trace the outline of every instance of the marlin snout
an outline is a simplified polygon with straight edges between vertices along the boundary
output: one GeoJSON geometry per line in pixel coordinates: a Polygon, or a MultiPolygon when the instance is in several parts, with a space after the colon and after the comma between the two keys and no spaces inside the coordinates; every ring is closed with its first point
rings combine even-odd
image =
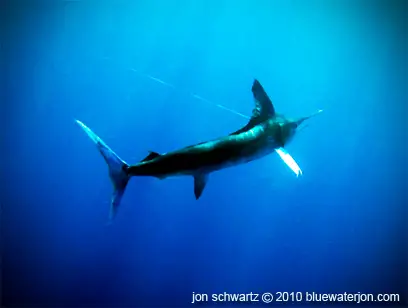
{"type": "Polygon", "coordinates": [[[304,122],[304,121],[309,119],[321,113],[322,112],[324,111],[322,110],[318,110],[318,111],[311,115],[304,117],[301,118],[296,121],[295,120],[297,127],[304,122]]]}

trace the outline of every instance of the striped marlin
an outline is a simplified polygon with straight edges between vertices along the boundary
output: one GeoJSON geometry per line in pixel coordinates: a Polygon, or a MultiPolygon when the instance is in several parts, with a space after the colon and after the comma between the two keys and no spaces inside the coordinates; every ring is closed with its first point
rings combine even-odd
{"type": "MultiPolygon", "coordinates": [[[[108,165],[109,175],[113,186],[113,190],[110,207],[110,220],[114,218],[130,178],[134,176],[149,176],[163,179],[172,176],[181,176],[185,175],[194,177],[194,196],[198,200],[202,194],[208,181],[208,177],[210,173],[233,166],[246,163],[263,157],[276,151],[288,165],[287,158],[291,156],[285,152],[284,147],[294,136],[299,126],[306,120],[320,112],[304,117],[292,120],[275,112],[275,108],[260,82],[255,79],[252,85],[252,91],[255,105],[250,119],[245,126],[230,134],[216,139],[188,146],[171,152],[163,153],[151,152],[137,164],[131,165],[122,160],[111,148],[88,127],[80,121],[76,120],[77,124],[82,128],[96,145],[108,165]]],[[[302,172],[298,169],[297,173],[302,172]]]]}

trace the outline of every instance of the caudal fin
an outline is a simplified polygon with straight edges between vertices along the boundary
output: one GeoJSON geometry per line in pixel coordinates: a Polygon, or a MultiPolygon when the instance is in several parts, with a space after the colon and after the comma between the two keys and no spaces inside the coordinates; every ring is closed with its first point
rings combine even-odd
{"type": "Polygon", "coordinates": [[[89,128],[85,124],[78,120],[75,120],[78,125],[85,131],[90,138],[96,145],[98,149],[104,158],[108,166],[109,172],[109,176],[113,186],[113,189],[110,207],[110,213],[109,217],[110,221],[114,218],[116,214],[127,185],[130,178],[125,171],[128,166],[128,164],[121,159],[114,151],[110,149],[108,145],[101,139],[89,128]]]}

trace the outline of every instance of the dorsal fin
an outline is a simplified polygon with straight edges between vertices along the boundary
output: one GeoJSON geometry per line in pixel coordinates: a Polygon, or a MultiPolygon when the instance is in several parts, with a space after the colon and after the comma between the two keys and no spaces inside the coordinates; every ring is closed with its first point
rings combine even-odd
{"type": "Polygon", "coordinates": [[[252,86],[252,91],[254,99],[255,106],[252,112],[252,115],[248,123],[242,128],[235,132],[230,135],[238,134],[248,130],[274,116],[275,114],[275,110],[272,102],[265,91],[263,87],[257,79],[255,79],[252,86]]]}
{"type": "Polygon", "coordinates": [[[275,111],[272,102],[265,91],[263,87],[257,79],[255,79],[252,86],[252,91],[255,102],[255,107],[253,111],[252,118],[254,118],[254,117],[258,119],[259,123],[262,122],[275,115],[275,111]]]}
{"type": "Polygon", "coordinates": [[[149,150],[149,154],[142,160],[141,161],[141,162],[145,162],[153,159],[159,156],[160,156],[160,154],[156,152],[150,151],[149,150]]]}

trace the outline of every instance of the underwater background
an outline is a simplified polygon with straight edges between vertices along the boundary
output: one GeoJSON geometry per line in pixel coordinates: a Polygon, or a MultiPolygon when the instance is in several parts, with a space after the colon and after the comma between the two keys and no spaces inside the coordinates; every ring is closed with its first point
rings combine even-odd
{"type": "Polygon", "coordinates": [[[2,2],[2,64],[3,104],[1,224],[2,266],[2,307],[191,307],[192,293],[326,292],[399,293],[406,304],[408,290],[407,133],[407,9],[408,1],[292,1],[242,0],[47,1],[9,1],[2,2]],[[193,179],[189,177],[160,180],[153,178],[135,178],[131,180],[114,223],[107,226],[111,188],[105,162],[92,143],[73,120],[78,118],[91,128],[127,162],[134,163],[145,157],[149,150],[164,152],[231,133],[247,123],[245,119],[197,98],[192,94],[250,116],[253,106],[251,87],[254,78],[259,79],[279,112],[289,117],[305,116],[321,108],[325,112],[307,122],[309,126],[297,134],[287,149],[303,170],[304,176],[297,179],[275,153],[257,161],[212,174],[201,199],[196,202],[193,192],[193,179]]]}

